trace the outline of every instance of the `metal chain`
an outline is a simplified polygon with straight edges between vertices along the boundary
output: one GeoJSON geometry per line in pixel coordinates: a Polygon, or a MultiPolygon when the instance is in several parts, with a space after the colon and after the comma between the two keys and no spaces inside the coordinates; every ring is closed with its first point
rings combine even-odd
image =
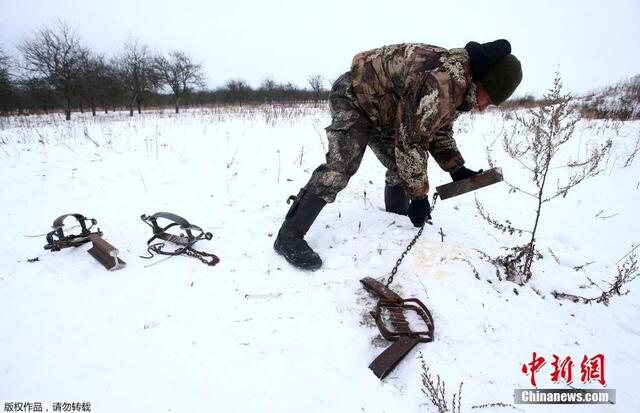
{"type": "Polygon", "coordinates": [[[432,200],[432,204],[430,209],[430,213],[431,211],[432,213],[435,208],[437,201],[438,200],[440,196],[439,193],[435,192],[433,195],[432,200]]]}
{"type": "Polygon", "coordinates": [[[215,254],[199,251],[191,248],[187,248],[183,250],[183,254],[193,257],[199,260],[203,263],[209,266],[214,266],[220,262],[220,259],[215,254]]]}
{"type": "MultiPolygon", "coordinates": [[[[386,282],[387,289],[393,281],[396,274],[400,265],[405,257],[415,244],[420,236],[421,236],[425,226],[427,223],[431,224],[430,220],[425,222],[420,228],[416,235],[408,245],[405,250],[397,261],[394,267],[391,272],[390,276],[386,282]]],[[[435,208],[436,203],[440,195],[436,192],[433,196],[432,203],[430,210],[431,213],[435,208]]]]}
{"type": "Polygon", "coordinates": [[[393,281],[396,274],[400,265],[405,257],[408,253],[413,247],[422,233],[426,224],[425,222],[421,227],[416,235],[406,248],[397,261],[394,267],[391,272],[391,274],[386,283],[387,289],[393,281]]]}

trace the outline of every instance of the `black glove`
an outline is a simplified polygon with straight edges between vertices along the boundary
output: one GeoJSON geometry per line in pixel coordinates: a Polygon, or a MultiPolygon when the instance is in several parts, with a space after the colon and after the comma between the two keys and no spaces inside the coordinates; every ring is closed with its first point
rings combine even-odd
{"type": "Polygon", "coordinates": [[[412,200],[409,205],[408,211],[408,215],[411,221],[415,227],[420,227],[424,224],[427,219],[431,219],[430,211],[431,211],[430,205],[427,197],[422,199],[412,200]]]}
{"type": "Polygon", "coordinates": [[[469,169],[463,166],[461,168],[454,172],[450,173],[451,178],[452,177],[453,182],[468,178],[483,172],[483,169],[481,169],[477,172],[469,169]]]}

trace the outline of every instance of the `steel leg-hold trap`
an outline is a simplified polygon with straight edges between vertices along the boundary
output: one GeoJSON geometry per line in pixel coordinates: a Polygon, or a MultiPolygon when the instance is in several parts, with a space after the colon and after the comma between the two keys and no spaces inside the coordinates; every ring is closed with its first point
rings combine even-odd
{"type": "Polygon", "coordinates": [[[426,306],[416,298],[405,299],[378,281],[370,277],[360,280],[367,290],[379,298],[375,310],[370,313],[374,319],[381,334],[385,339],[394,342],[368,366],[380,380],[387,376],[410,351],[419,343],[425,343],[433,341],[434,331],[434,324],[432,316],[426,306]],[[410,312],[415,313],[427,328],[420,331],[413,331],[405,315],[410,312]],[[389,326],[385,321],[385,315],[388,320],[389,326]]]}

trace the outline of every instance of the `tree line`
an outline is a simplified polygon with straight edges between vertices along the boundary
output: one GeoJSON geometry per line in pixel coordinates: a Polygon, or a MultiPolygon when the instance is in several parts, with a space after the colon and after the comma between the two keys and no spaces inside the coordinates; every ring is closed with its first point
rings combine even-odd
{"type": "Polygon", "coordinates": [[[39,28],[16,45],[18,56],[9,56],[0,45],[0,114],[49,113],[53,111],[63,110],[67,120],[71,120],[71,113],[75,110],[82,112],[90,110],[94,116],[99,109],[106,113],[124,108],[133,116],[135,111],[141,113],[143,107],[174,107],[177,114],[184,105],[237,104],[272,102],[283,102],[318,101],[327,98],[328,91],[324,90],[322,76],[316,74],[308,78],[310,89],[301,88],[289,83],[278,83],[271,79],[265,79],[258,88],[252,88],[246,81],[239,79],[228,80],[224,86],[212,90],[206,89],[202,64],[197,62],[185,52],[177,50],[165,54],[154,51],[138,39],[130,39],[124,42],[122,50],[110,57],[96,53],[83,44],[78,34],[61,19],[52,24],[39,28]]]}

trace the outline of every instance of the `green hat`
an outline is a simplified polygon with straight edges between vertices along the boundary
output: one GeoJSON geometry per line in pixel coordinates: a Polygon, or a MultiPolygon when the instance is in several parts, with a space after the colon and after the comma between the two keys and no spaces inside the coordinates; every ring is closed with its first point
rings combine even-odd
{"type": "Polygon", "coordinates": [[[522,80],[522,71],[520,62],[513,54],[507,54],[493,65],[481,81],[490,98],[495,105],[499,105],[511,96],[522,80]]]}

